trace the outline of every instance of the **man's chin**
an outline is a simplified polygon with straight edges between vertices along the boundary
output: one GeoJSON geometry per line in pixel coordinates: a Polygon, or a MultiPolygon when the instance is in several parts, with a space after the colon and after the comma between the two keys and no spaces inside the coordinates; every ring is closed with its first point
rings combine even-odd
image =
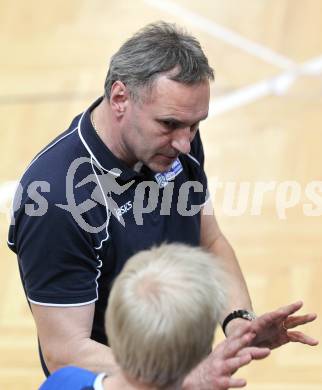
{"type": "Polygon", "coordinates": [[[159,158],[152,161],[150,161],[147,165],[153,172],[158,173],[163,173],[169,171],[175,159],[165,158],[159,158]]]}
{"type": "Polygon", "coordinates": [[[155,173],[164,173],[170,170],[172,164],[170,164],[166,166],[163,164],[149,164],[148,166],[150,170],[154,172],[155,173]]]}

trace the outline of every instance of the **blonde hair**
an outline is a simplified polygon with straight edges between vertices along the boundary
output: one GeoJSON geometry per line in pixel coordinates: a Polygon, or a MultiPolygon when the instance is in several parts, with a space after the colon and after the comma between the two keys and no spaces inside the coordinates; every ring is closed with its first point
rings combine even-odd
{"type": "Polygon", "coordinates": [[[219,318],[219,314],[225,301],[225,290],[224,274],[216,263],[214,256],[200,249],[180,244],[165,245],[140,252],[131,258],[115,281],[109,299],[106,320],[108,338],[116,360],[124,372],[132,378],[144,383],[163,388],[170,386],[183,378],[210,352],[215,328],[219,318]]]}

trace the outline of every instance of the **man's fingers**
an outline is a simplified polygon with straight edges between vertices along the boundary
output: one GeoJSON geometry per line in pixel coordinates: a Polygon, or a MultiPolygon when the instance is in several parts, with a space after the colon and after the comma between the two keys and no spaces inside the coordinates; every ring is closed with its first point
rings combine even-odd
{"type": "Polygon", "coordinates": [[[314,321],[317,317],[318,316],[314,313],[310,313],[305,315],[299,316],[291,316],[287,318],[288,319],[284,321],[284,325],[287,329],[291,329],[298,326],[303,325],[310,322],[314,321]]]}
{"type": "MultiPolygon", "coordinates": [[[[215,350],[216,354],[223,354],[225,350],[229,348],[229,344],[230,346],[234,341],[239,340],[240,340],[241,336],[242,336],[248,333],[253,333],[255,332],[250,332],[251,326],[249,321],[244,321],[245,325],[244,324],[236,329],[223,341],[217,345],[213,351],[214,352],[215,350]]],[[[227,353],[228,352],[226,352],[225,357],[227,353]]]]}
{"type": "Polygon", "coordinates": [[[252,356],[249,354],[244,354],[239,356],[231,358],[230,359],[226,361],[225,366],[224,373],[227,374],[231,374],[235,373],[238,369],[250,363],[252,359],[252,356]]]}
{"type": "Polygon", "coordinates": [[[276,319],[281,318],[286,318],[292,314],[293,314],[299,310],[303,306],[303,302],[301,301],[299,301],[294,303],[278,308],[280,309],[276,310],[276,319]]]}
{"type": "Polygon", "coordinates": [[[297,301],[297,302],[284,306],[278,309],[277,311],[286,316],[288,316],[294,313],[300,309],[303,305],[303,302],[301,301],[297,301]]]}
{"type": "Polygon", "coordinates": [[[223,353],[224,358],[228,358],[233,357],[237,354],[238,351],[245,347],[249,345],[256,336],[256,334],[252,332],[253,333],[247,333],[242,336],[243,337],[236,338],[238,337],[230,338],[232,339],[228,338],[226,340],[226,345],[224,350],[223,353]]]}
{"type": "Polygon", "coordinates": [[[245,354],[247,355],[251,355],[252,360],[258,360],[266,358],[270,353],[271,352],[269,348],[248,347],[247,347],[245,348],[244,348],[238,352],[237,356],[241,356],[245,354]]]}
{"type": "Polygon", "coordinates": [[[266,313],[260,316],[252,322],[254,332],[260,332],[261,328],[262,329],[269,324],[280,322],[281,322],[287,319],[287,317],[299,310],[303,305],[303,301],[299,301],[286,306],[284,306],[272,312],[266,313]]]}
{"type": "Polygon", "coordinates": [[[289,338],[289,340],[293,342],[297,342],[308,345],[313,346],[315,346],[319,344],[319,342],[318,340],[306,335],[301,332],[293,331],[288,331],[287,334],[289,338]]]}
{"type": "Polygon", "coordinates": [[[245,387],[247,383],[245,379],[239,378],[230,378],[229,381],[229,387],[227,388],[238,388],[245,387]]]}

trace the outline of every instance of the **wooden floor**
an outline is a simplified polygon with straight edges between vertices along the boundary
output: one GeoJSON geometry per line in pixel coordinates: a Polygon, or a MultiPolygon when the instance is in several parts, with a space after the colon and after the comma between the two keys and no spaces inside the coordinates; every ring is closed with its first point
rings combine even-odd
{"type": "MultiPolygon", "coordinates": [[[[215,201],[218,220],[236,250],[252,295],[256,312],[261,313],[298,299],[304,299],[306,311],[316,311],[321,318],[306,328],[307,332],[322,340],[322,289],[321,284],[322,262],[322,200],[321,196],[322,164],[322,0],[216,0],[138,1],[120,0],[18,1],[0,0],[0,41],[1,45],[0,98],[1,133],[0,198],[0,389],[35,390],[43,378],[37,356],[35,328],[21,288],[15,256],[6,248],[7,212],[14,181],[18,179],[26,165],[40,148],[68,126],[73,116],[82,111],[102,92],[109,57],[129,35],[148,22],[162,19],[183,25],[199,38],[216,72],[216,81],[212,89],[211,115],[202,128],[207,158],[207,169],[215,201]],[[265,194],[262,205],[255,195],[258,182],[271,183],[272,189],[265,194]],[[306,215],[310,205],[318,216],[306,215]],[[223,184],[215,194],[215,179],[223,184]],[[312,193],[313,181],[318,181],[314,199],[312,193]],[[284,198],[290,205],[283,211],[284,198]],[[236,207],[240,198],[246,202],[236,207]],[[236,203],[229,202],[229,193],[236,203]]],[[[252,390],[317,390],[322,388],[322,347],[310,348],[300,345],[289,345],[274,352],[267,360],[253,364],[241,371],[248,379],[248,388],[252,390]]]]}

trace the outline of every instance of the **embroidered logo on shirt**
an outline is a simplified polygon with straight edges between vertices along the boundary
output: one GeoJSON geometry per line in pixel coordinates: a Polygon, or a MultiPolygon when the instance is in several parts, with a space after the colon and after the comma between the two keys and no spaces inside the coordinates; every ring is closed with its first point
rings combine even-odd
{"type": "Polygon", "coordinates": [[[155,174],[155,178],[160,188],[163,188],[179,174],[183,169],[182,165],[179,159],[176,159],[172,164],[171,168],[168,171],[164,172],[155,174]]]}
{"type": "Polygon", "coordinates": [[[117,216],[119,221],[120,221],[122,215],[126,213],[130,210],[132,209],[133,205],[131,201],[129,201],[120,207],[115,209],[115,212],[117,216]]]}

